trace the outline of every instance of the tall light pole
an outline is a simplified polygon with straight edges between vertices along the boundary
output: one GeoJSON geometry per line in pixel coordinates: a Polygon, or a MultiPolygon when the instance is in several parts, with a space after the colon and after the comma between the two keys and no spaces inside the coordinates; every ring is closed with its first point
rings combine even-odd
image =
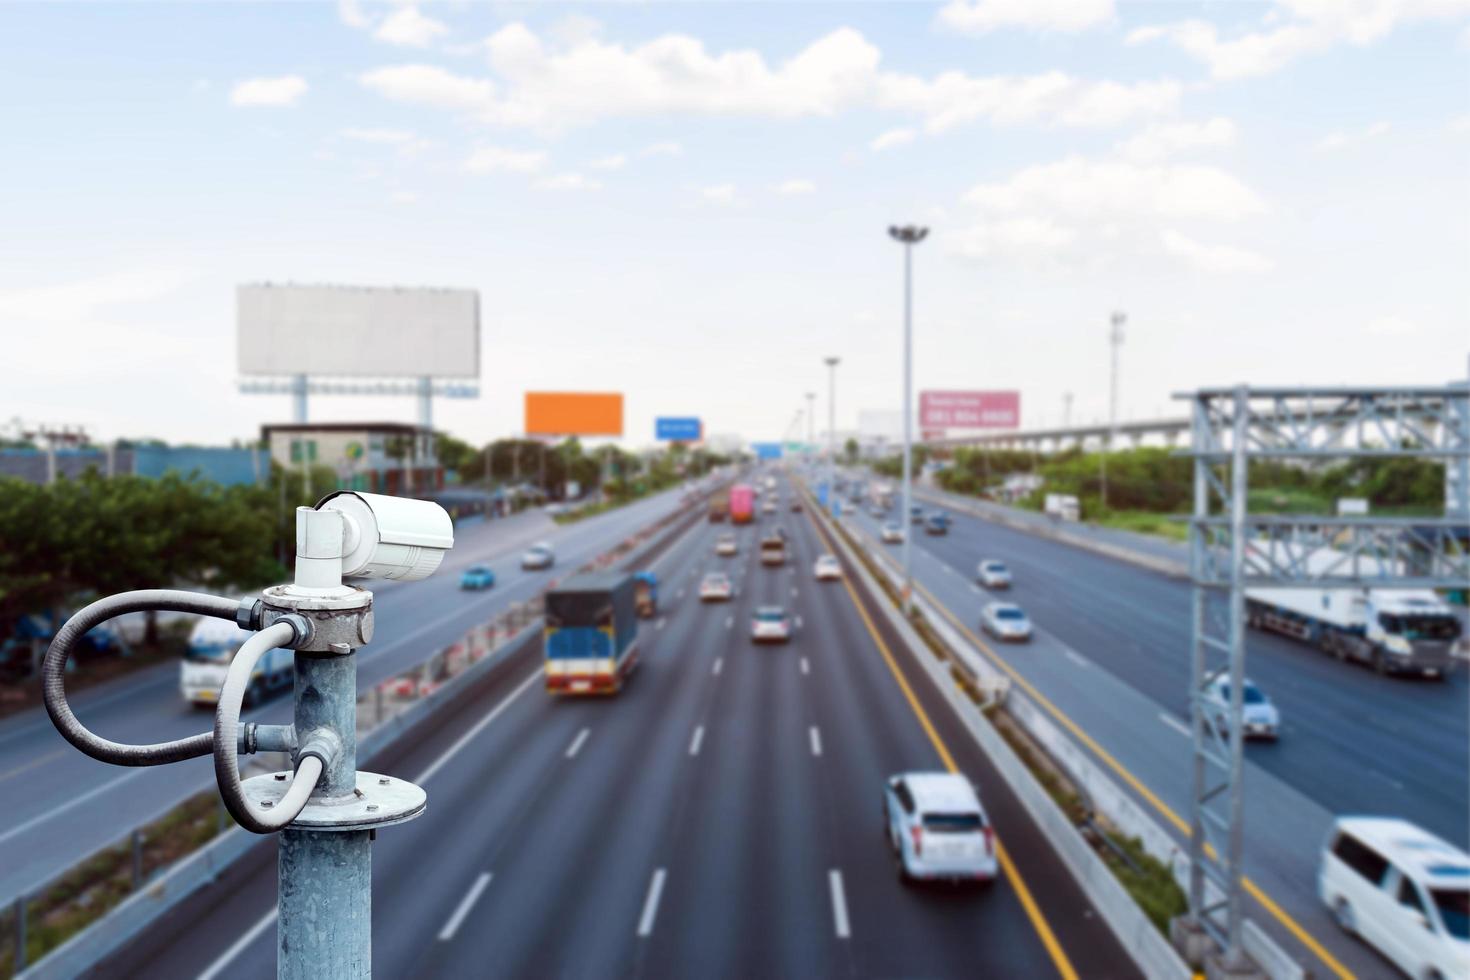
{"type": "Polygon", "coordinates": [[[827,505],[830,509],[835,505],[836,499],[835,476],[836,445],[835,440],[835,369],[841,360],[837,357],[829,356],[823,360],[829,369],[829,442],[828,491],[827,505]]]}
{"type": "Polygon", "coordinates": [[[807,392],[805,395],[808,405],[807,412],[808,431],[807,446],[807,452],[809,456],[815,452],[814,423],[815,417],[815,409],[814,404],[816,396],[816,392],[807,392]]]}
{"type": "Polygon", "coordinates": [[[1073,392],[1068,391],[1063,394],[1064,407],[1062,428],[1066,428],[1070,427],[1072,418],[1073,392]]]}
{"type": "Polygon", "coordinates": [[[1111,314],[1110,320],[1111,328],[1109,336],[1111,356],[1108,430],[1100,456],[1101,488],[1101,506],[1105,511],[1108,506],[1107,457],[1116,435],[1118,394],[1118,373],[1119,351],[1124,339],[1124,326],[1127,315],[1120,311],[1116,311],[1111,314]]]}
{"type": "Polygon", "coordinates": [[[904,344],[903,367],[903,416],[904,420],[902,466],[902,519],[905,528],[902,541],[902,552],[904,571],[903,608],[906,617],[911,613],[912,595],[911,541],[912,533],[912,460],[912,248],[927,236],[929,229],[914,225],[888,227],[889,236],[904,245],[904,344]]]}

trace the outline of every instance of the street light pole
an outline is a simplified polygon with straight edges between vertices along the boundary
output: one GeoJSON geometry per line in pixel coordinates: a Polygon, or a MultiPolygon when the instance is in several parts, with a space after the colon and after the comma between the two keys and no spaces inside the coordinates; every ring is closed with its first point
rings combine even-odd
{"type": "Polygon", "coordinates": [[[815,411],[814,404],[816,396],[816,392],[807,392],[805,396],[808,404],[807,415],[808,427],[807,451],[809,455],[815,451],[814,429],[815,411]]]}
{"type": "Polygon", "coordinates": [[[912,248],[927,236],[929,229],[919,226],[889,226],[889,235],[904,246],[904,316],[903,401],[904,435],[902,461],[902,519],[905,528],[902,540],[902,555],[904,571],[903,608],[905,616],[910,615],[912,606],[912,567],[911,563],[912,511],[912,278],[912,248]]]}
{"type": "Polygon", "coordinates": [[[1119,350],[1124,338],[1123,327],[1126,321],[1126,314],[1115,310],[1110,317],[1111,328],[1109,336],[1111,356],[1109,407],[1109,419],[1108,430],[1100,456],[1101,489],[1101,506],[1105,511],[1108,506],[1107,457],[1116,435],[1118,372],[1119,350]]]}
{"type": "Polygon", "coordinates": [[[836,458],[835,443],[835,369],[841,360],[837,357],[831,355],[824,360],[829,369],[829,442],[828,493],[827,505],[830,509],[835,505],[836,499],[835,476],[835,462],[836,458]]]}

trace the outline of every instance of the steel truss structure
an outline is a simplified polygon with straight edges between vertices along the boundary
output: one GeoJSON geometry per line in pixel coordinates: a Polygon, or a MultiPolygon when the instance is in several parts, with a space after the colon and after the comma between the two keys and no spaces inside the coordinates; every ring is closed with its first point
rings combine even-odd
{"type": "Polygon", "coordinates": [[[1190,699],[1193,746],[1191,829],[1190,923],[1220,945],[1226,970],[1244,968],[1242,894],[1244,610],[1247,587],[1330,587],[1463,588],[1470,584],[1470,557],[1466,548],[1470,455],[1470,384],[1439,388],[1208,389],[1176,396],[1192,404],[1193,514],[1190,523],[1190,559],[1193,584],[1190,699]],[[1425,457],[1444,461],[1447,469],[1446,517],[1435,518],[1348,517],[1320,515],[1250,515],[1248,505],[1250,465],[1256,460],[1293,460],[1306,465],[1335,459],[1425,457]],[[1222,674],[1229,676],[1230,704],[1223,732],[1203,706],[1204,693],[1222,674]],[[1341,559],[1308,564],[1306,553],[1327,546],[1341,559]]]}

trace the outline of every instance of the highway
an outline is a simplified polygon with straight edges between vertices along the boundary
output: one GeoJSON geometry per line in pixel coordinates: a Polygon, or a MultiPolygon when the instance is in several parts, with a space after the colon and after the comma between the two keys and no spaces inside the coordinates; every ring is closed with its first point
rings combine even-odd
{"type": "MultiPolygon", "coordinates": [[[[985,653],[1016,677],[1018,688],[1042,700],[1053,718],[1094,742],[1093,758],[1134,795],[1162,824],[1183,840],[1189,814],[1190,746],[1188,724],[1189,582],[967,514],[949,506],[953,523],[947,535],[931,536],[912,525],[915,582],[985,653]],[[990,599],[1013,601],[1025,608],[1037,632],[1029,644],[1004,644],[979,635],[979,610],[990,599]],[[976,564],[987,557],[1005,560],[1016,578],[1013,589],[990,594],[976,582],[976,564]]],[[[1382,677],[1275,634],[1252,632],[1248,639],[1248,674],[1279,706],[1284,727],[1279,742],[1246,745],[1246,867],[1252,883],[1306,934],[1306,940],[1258,900],[1248,902],[1248,914],[1275,933],[1303,961],[1328,974],[1332,965],[1310,948],[1314,941],[1343,967],[1364,976],[1382,973],[1386,964],[1363,946],[1343,936],[1318,901],[1314,888],[1320,849],[1332,817],[1352,812],[1405,817],[1466,848],[1470,808],[1470,736],[1466,709],[1470,680],[1463,668],[1445,682],[1382,677]]],[[[843,520],[898,559],[899,546],[877,544],[878,518],[854,509],[843,520]]],[[[926,493],[917,501],[928,510],[944,498],[926,493]]]]}
{"type": "MultiPolygon", "coordinates": [[[[360,692],[419,663],[511,605],[529,599],[550,581],[677,509],[682,491],[675,489],[566,526],[557,525],[538,510],[495,521],[469,520],[456,529],[457,544],[435,576],[420,582],[379,582],[374,584],[376,638],[358,654],[360,692]],[[525,546],[545,539],[557,548],[557,565],[548,571],[521,572],[518,557],[525,546]],[[497,572],[498,586],[481,592],[462,592],[457,585],[461,569],[486,560],[497,572]]],[[[197,790],[214,784],[210,758],[139,770],[113,767],[89,759],[64,742],[40,707],[0,722],[0,797],[8,801],[0,820],[0,907],[197,790]]],[[[184,703],[178,689],[179,665],[173,661],[83,692],[71,702],[81,720],[97,733],[119,741],[141,743],[181,737],[211,728],[211,714],[184,703]]],[[[246,720],[285,724],[291,720],[291,697],[286,693],[244,714],[246,720]]]]}
{"type": "MultiPolygon", "coordinates": [[[[541,689],[539,641],[509,656],[491,675],[444,707],[433,724],[373,762],[373,769],[413,778],[429,791],[427,815],[379,834],[374,856],[374,972],[381,976],[738,977],[882,976],[1131,977],[1136,969],[935,690],[870,610],[874,598],[842,582],[814,582],[811,563],[825,548],[807,514],[790,513],[738,529],[741,551],[734,559],[714,556],[713,541],[731,526],[698,521],[655,561],[662,592],[660,613],[640,627],[641,665],[622,694],[608,699],[555,699],[541,689]],[[908,887],[899,881],[882,832],[881,791],[892,772],[943,768],[948,758],[977,784],[1006,856],[1003,875],[986,887],[908,887]],[[755,647],[745,631],[754,607],[782,603],[799,618],[792,643],[755,647]],[[792,561],[776,570],[755,561],[756,536],[775,522],[792,534],[792,561]],[[699,577],[716,567],[729,571],[737,587],[733,602],[701,604],[696,596],[699,577]]],[[[267,840],[200,895],[169,914],[96,970],[96,975],[269,977],[275,969],[275,846],[267,840]]]]}

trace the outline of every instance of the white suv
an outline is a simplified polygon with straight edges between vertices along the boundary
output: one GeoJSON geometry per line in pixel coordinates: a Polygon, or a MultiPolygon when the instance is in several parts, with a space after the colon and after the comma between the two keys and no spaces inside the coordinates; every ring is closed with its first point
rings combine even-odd
{"type": "Polygon", "coordinates": [[[963,776],[946,772],[911,772],[890,777],[884,793],[885,834],[894,853],[900,879],[906,882],[917,879],[959,882],[988,882],[996,878],[997,866],[994,834],[974,787],[963,776]]]}
{"type": "Polygon", "coordinates": [[[1470,976],[1470,855],[1407,821],[1398,818],[1348,817],[1336,819],[1323,851],[1318,879],[1319,896],[1345,931],[1360,937],[1411,977],[1447,979],[1470,976]]]}

